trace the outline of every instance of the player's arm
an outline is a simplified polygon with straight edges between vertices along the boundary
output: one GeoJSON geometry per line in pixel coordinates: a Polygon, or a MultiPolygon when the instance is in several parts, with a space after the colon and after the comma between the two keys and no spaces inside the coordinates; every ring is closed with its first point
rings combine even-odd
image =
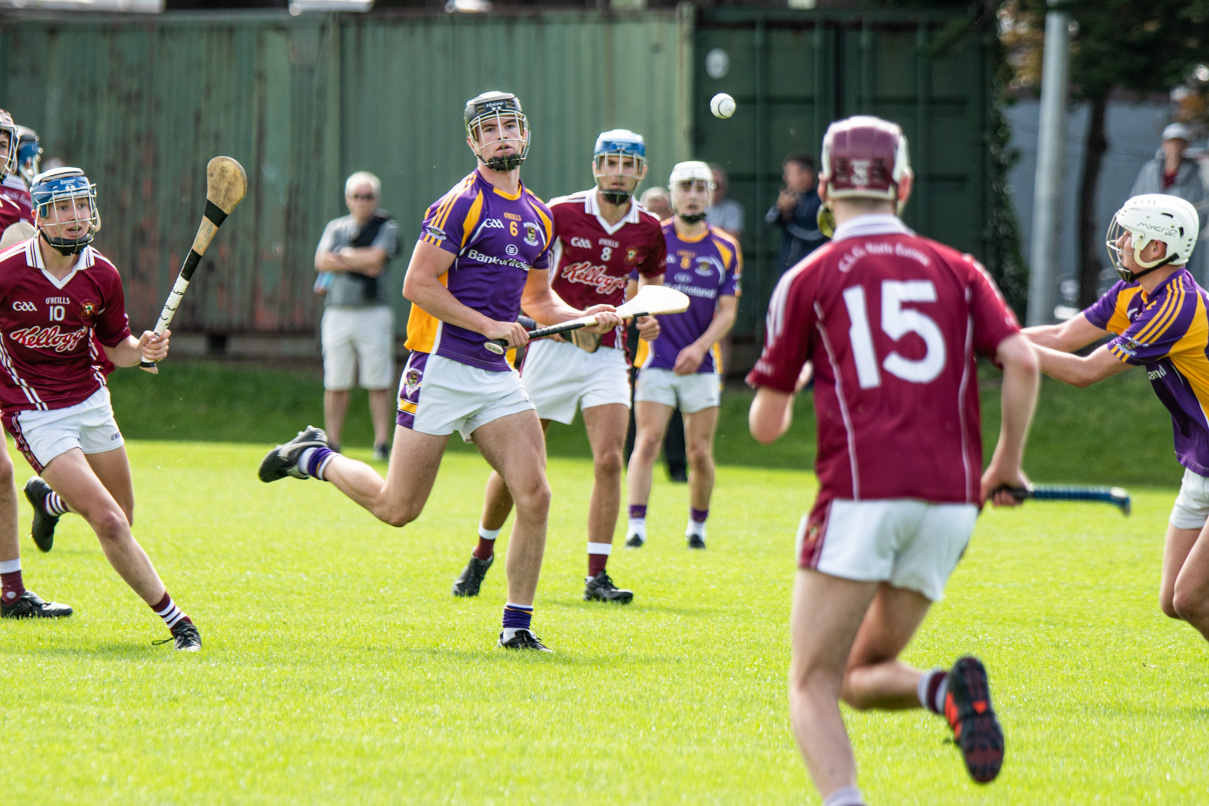
{"type": "Polygon", "coordinates": [[[792,423],[793,404],[794,394],[766,387],[759,387],[749,410],[749,429],[753,437],[762,444],[770,444],[775,441],[787,431],[792,423]]]}
{"type": "Polygon", "coordinates": [[[440,279],[452,266],[455,255],[436,246],[419,240],[414,250],[404,279],[403,296],[408,300],[439,320],[469,330],[480,333],[489,339],[507,339],[509,347],[516,347],[527,342],[526,329],[515,321],[505,322],[493,320],[458,301],[440,279]]]}
{"type": "Polygon", "coordinates": [[[129,335],[115,346],[101,345],[107,357],[116,367],[132,367],[143,361],[159,362],[166,358],[169,350],[170,330],[166,330],[161,336],[146,330],[139,338],[129,335]]]}
{"type": "Polygon", "coordinates": [[[1104,337],[1109,332],[1093,324],[1087,319],[1086,314],[1082,313],[1062,323],[1025,328],[1022,333],[1033,344],[1064,352],[1073,352],[1096,342],[1104,337]]]}
{"type": "Polygon", "coordinates": [[[597,325],[584,329],[593,333],[604,333],[621,324],[622,320],[612,312],[616,309],[611,305],[594,305],[582,311],[567,304],[553,289],[549,283],[549,270],[530,269],[522,297],[522,310],[536,321],[548,324],[558,324],[589,315],[594,315],[598,317],[597,325]]]}
{"type": "Polygon", "coordinates": [[[678,355],[673,367],[673,372],[678,375],[687,375],[696,372],[706,354],[716,342],[720,340],[733,326],[737,312],[737,297],[730,295],[718,297],[714,316],[710,324],[698,339],[683,348],[678,355]]]}
{"type": "Polygon", "coordinates": [[[1041,372],[1048,376],[1076,387],[1085,387],[1111,376],[1125,372],[1131,365],[1118,359],[1111,353],[1108,345],[1103,345],[1085,357],[1034,344],[1033,348],[1037,354],[1041,372]]]}
{"type": "MultiPolygon", "coordinates": [[[[640,338],[648,342],[655,340],[659,334],[659,325],[656,316],[637,317],[635,321],[640,338]]],[[[627,289],[625,299],[630,299],[637,290],[647,286],[662,286],[664,282],[664,273],[653,275],[640,274],[636,285],[631,282],[627,284],[627,289]],[[633,294],[630,289],[630,285],[634,285],[633,294]]]]}
{"type": "Polygon", "coordinates": [[[981,481],[981,495],[984,502],[990,499],[997,506],[1013,506],[1020,503],[1007,491],[993,492],[1003,487],[1025,487],[1029,482],[1022,469],[1023,456],[1029,428],[1036,406],[1039,384],[1038,357],[1035,349],[1023,334],[1015,334],[1001,341],[996,351],[996,359],[1003,369],[1003,380],[1001,392],[1001,420],[999,440],[981,481]]]}

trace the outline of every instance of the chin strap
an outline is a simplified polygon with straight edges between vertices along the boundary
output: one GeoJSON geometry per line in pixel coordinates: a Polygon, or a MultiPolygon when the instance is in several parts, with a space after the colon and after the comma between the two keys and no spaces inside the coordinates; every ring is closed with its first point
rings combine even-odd
{"type": "Polygon", "coordinates": [[[706,219],[706,212],[701,213],[687,214],[678,214],[679,218],[689,224],[696,224],[706,219]]]}
{"type": "Polygon", "coordinates": [[[84,241],[63,241],[57,242],[53,241],[46,235],[44,231],[38,230],[39,237],[47,243],[52,248],[56,251],[65,256],[69,256],[76,255],[82,252],[84,248],[91,243],[91,238],[84,241]]]}
{"type": "Polygon", "coordinates": [[[1119,266],[1115,267],[1119,276],[1126,282],[1134,282],[1151,273],[1170,264],[1175,260],[1179,258],[1178,254],[1161,261],[1154,266],[1139,272],[1134,272],[1119,266]]]}
{"type": "Polygon", "coordinates": [[[632,192],[621,190],[600,190],[600,196],[608,203],[619,206],[625,204],[632,196],[632,192]]]}

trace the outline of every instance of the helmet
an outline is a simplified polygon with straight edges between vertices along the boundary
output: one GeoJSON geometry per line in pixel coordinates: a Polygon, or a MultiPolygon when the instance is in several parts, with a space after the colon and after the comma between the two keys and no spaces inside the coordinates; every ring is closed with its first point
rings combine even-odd
{"type": "Polygon", "coordinates": [[[1123,280],[1132,282],[1167,264],[1187,264],[1199,234],[1199,217],[1193,205],[1184,199],[1164,194],[1145,194],[1130,198],[1113,217],[1106,235],[1106,243],[1112,263],[1123,280]],[[1140,258],[1142,252],[1153,240],[1166,244],[1166,254],[1161,258],[1147,263],[1140,258]],[[1131,236],[1131,255],[1135,264],[1145,271],[1134,272],[1123,266],[1125,252],[1118,243],[1125,232],[1131,236]]]}
{"type": "Polygon", "coordinates": [[[612,204],[621,205],[629,200],[638,184],[645,175],[645,144],[642,136],[629,130],[615,129],[600,133],[595,143],[593,157],[593,174],[603,198],[612,204]],[[621,158],[619,168],[621,176],[635,180],[629,188],[610,188],[600,187],[601,180],[615,174],[608,174],[605,169],[605,157],[615,155],[621,158]],[[626,168],[632,168],[632,172],[627,172],[626,168]]]}
{"type": "Polygon", "coordinates": [[[101,224],[97,209],[95,185],[90,182],[81,169],[69,167],[63,167],[46,171],[34,177],[30,190],[36,216],[37,229],[44,240],[63,255],[77,254],[92,241],[101,224]],[[89,210],[88,229],[80,236],[73,239],[53,238],[48,234],[46,219],[50,216],[54,204],[61,201],[77,199],[82,197],[88,198],[89,210]]]}
{"type": "Polygon", "coordinates": [[[0,152],[0,177],[14,172],[16,168],[16,162],[18,131],[11,115],[7,110],[0,109],[0,133],[8,133],[8,143],[5,151],[0,152]]]}
{"type": "Polygon", "coordinates": [[[827,197],[833,199],[862,197],[898,201],[898,185],[911,174],[906,137],[897,124],[876,117],[860,115],[834,122],[828,128],[823,140],[821,158],[820,188],[825,188],[827,197]]]}
{"type": "Polygon", "coordinates": [[[472,147],[476,155],[488,168],[498,171],[510,171],[520,166],[526,158],[529,142],[529,129],[518,98],[514,94],[497,91],[488,91],[472,98],[465,104],[464,119],[466,131],[471,141],[477,145],[472,147]],[[485,118],[492,118],[502,130],[502,119],[507,118],[515,118],[521,133],[519,140],[508,140],[518,145],[515,153],[507,156],[498,155],[485,160],[481,154],[482,145],[479,141],[477,132],[485,118]]]}
{"type": "Polygon", "coordinates": [[[669,190],[671,191],[672,205],[681,219],[689,223],[697,223],[706,217],[706,210],[712,202],[712,193],[714,186],[712,169],[707,163],[700,161],[687,161],[675,164],[669,178],[669,190]],[[692,207],[691,202],[687,205],[683,199],[677,200],[685,192],[679,187],[686,183],[692,185],[699,181],[704,182],[707,193],[705,203],[700,210],[681,210],[682,207],[692,207]]]}
{"type": "Polygon", "coordinates": [[[34,178],[40,171],[41,157],[43,153],[37,133],[27,127],[17,125],[18,141],[16,159],[18,172],[29,186],[34,178]]]}

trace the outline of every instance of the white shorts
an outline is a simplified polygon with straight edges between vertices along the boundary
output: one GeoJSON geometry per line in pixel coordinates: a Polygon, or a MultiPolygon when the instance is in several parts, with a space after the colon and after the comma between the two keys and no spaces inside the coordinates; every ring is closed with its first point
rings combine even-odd
{"type": "Polygon", "coordinates": [[[17,446],[35,471],[39,472],[56,457],[74,448],[79,448],[86,454],[96,454],[118,449],[124,445],[124,439],[115,421],[108,388],[102,387],[81,403],[61,409],[20,411],[4,417],[5,427],[14,438],[17,446]]]}
{"type": "Polygon", "coordinates": [[[504,372],[490,371],[426,353],[412,352],[400,378],[396,424],[421,433],[443,436],[459,430],[467,441],[478,427],[507,415],[532,410],[534,406],[525,391],[515,370],[504,372]]]}
{"type": "Polygon", "coordinates": [[[1169,518],[1169,523],[1177,528],[1198,530],[1204,527],[1209,518],[1209,479],[1186,469],[1181,482],[1181,486],[1169,518]]]}
{"type": "Polygon", "coordinates": [[[357,307],[341,306],[327,306],[324,310],[321,326],[321,338],[324,367],[324,388],[331,391],[344,391],[353,388],[355,369],[361,387],[370,390],[389,389],[395,381],[394,348],[394,317],[392,309],[388,306],[357,307]]]}
{"type": "Polygon", "coordinates": [[[974,504],[941,504],[909,499],[862,501],[835,499],[828,505],[802,518],[797,537],[798,565],[844,579],[886,582],[896,587],[917,591],[932,601],[941,600],[944,586],[968,544],[979,510],[974,504]]]}
{"type": "Polygon", "coordinates": [[[567,424],[572,423],[577,409],[612,404],[630,405],[630,385],[624,351],[604,346],[590,354],[571,343],[542,339],[530,344],[522,369],[522,381],[541,418],[567,424]]]}
{"type": "Polygon", "coordinates": [[[635,387],[635,402],[653,402],[680,409],[682,413],[694,413],[708,408],[720,406],[721,387],[719,375],[715,372],[678,375],[669,369],[640,368],[635,387]]]}

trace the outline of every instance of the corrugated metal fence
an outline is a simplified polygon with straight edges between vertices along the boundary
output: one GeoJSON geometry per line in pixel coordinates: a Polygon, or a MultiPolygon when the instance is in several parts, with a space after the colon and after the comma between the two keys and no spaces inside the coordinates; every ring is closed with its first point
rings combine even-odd
{"type": "MultiPolygon", "coordinates": [[[[780,182],[780,159],[791,149],[815,153],[828,120],[859,111],[886,114],[905,124],[922,177],[907,222],[977,253],[989,208],[985,130],[990,100],[988,55],[975,43],[940,61],[924,58],[923,47],[945,17],[934,15],[827,16],[808,12],[702,10],[677,12],[289,17],[285,14],[169,15],[136,18],[0,19],[0,105],[40,133],[47,155],[84,168],[98,185],[104,228],[96,243],[125,272],[132,325],[151,326],[191,241],[204,201],[204,164],[217,153],[236,157],[249,172],[249,197],[219,233],[176,320],[178,333],[313,335],[320,305],[311,291],[314,249],[325,221],[344,213],[343,180],[353,170],[371,170],[383,180],[383,205],[399,218],[405,253],[392,270],[391,283],[397,289],[424,208],[474,167],[460,120],[465,99],[489,88],[518,93],[533,127],[532,151],[523,171],[526,184],[546,199],[590,186],[591,146],[599,131],[620,126],[644,133],[650,154],[647,186],[664,183],[673,162],[694,157],[729,165],[733,195],[747,207],[747,287],[737,337],[756,337],[776,273],[770,263],[777,235],[761,222],[780,182]],[[738,98],[741,112],[728,122],[709,118],[708,98],[724,90],[738,98]],[[721,47],[731,54],[729,75],[713,78],[704,70],[705,54],[721,47]]],[[[401,330],[407,305],[398,298],[401,330]]]]}

